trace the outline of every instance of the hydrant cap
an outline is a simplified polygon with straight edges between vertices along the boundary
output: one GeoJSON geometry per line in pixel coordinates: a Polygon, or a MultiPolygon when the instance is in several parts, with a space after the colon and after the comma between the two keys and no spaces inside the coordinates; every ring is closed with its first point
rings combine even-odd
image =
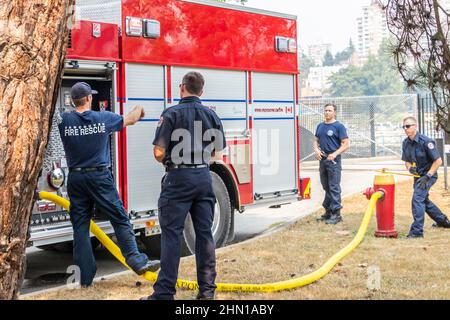
{"type": "Polygon", "coordinates": [[[374,188],[370,187],[366,189],[363,193],[366,197],[369,201],[370,199],[375,192],[374,188]]]}
{"type": "Polygon", "coordinates": [[[391,185],[395,185],[395,180],[393,175],[389,174],[378,174],[380,175],[376,175],[374,179],[374,185],[376,186],[391,185]]]}

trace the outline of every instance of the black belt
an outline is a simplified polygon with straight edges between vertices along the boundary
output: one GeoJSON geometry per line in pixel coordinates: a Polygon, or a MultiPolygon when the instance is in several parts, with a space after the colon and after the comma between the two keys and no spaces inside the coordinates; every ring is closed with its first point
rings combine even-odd
{"type": "Polygon", "coordinates": [[[203,168],[207,168],[210,166],[206,164],[196,165],[189,165],[181,164],[179,165],[170,165],[166,167],[166,170],[180,169],[193,168],[198,169],[203,168]]]}
{"type": "Polygon", "coordinates": [[[69,172],[88,172],[103,171],[107,169],[109,169],[109,167],[102,166],[104,167],[96,167],[78,168],[69,168],[69,172]]]}
{"type": "MultiPolygon", "coordinates": [[[[322,160],[323,160],[327,159],[330,154],[334,153],[335,152],[330,152],[330,153],[323,155],[322,156],[322,160]]],[[[341,156],[341,155],[337,155],[336,158],[342,157],[341,156]]]]}

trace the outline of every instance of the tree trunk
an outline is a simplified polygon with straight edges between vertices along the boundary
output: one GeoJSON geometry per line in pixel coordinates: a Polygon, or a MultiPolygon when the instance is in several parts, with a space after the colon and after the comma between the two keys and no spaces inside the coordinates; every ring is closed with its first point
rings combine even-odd
{"type": "Polygon", "coordinates": [[[53,113],[66,52],[69,24],[73,16],[73,0],[0,0],[0,299],[16,299],[24,276],[26,243],[29,236],[29,223],[36,185],[49,135],[50,118],[53,113]]]}

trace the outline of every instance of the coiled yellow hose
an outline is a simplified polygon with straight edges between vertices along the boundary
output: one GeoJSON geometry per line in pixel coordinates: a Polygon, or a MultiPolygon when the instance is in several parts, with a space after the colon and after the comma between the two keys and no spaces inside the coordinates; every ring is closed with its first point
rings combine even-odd
{"type": "MultiPolygon", "coordinates": [[[[383,197],[383,192],[377,192],[372,195],[369,203],[358,231],[356,235],[348,245],[335,254],[317,270],[309,274],[290,280],[280,282],[263,284],[233,284],[217,283],[217,291],[228,292],[273,292],[293,289],[305,286],[314,282],[320,279],[330,272],[336,264],[355,249],[362,241],[366,232],[375,208],[376,202],[383,197]]],[[[90,229],[91,233],[124,265],[129,268],[125,261],[118,246],[91,220],[90,229]]],[[[70,206],[69,201],[54,194],[47,192],[39,192],[40,199],[49,200],[61,206],[69,212],[70,206]]],[[[179,279],[177,282],[177,288],[193,290],[197,290],[198,286],[197,282],[193,281],[179,279]]],[[[157,274],[152,272],[148,272],[143,275],[145,279],[154,283],[157,278],[157,274]]]]}

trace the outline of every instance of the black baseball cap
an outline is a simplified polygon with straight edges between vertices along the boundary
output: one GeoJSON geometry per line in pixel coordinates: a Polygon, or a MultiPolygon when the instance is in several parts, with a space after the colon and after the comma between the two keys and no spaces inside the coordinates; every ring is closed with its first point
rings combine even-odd
{"type": "Polygon", "coordinates": [[[91,86],[87,83],[85,82],[77,82],[76,84],[72,86],[70,92],[72,100],[73,99],[80,99],[88,96],[92,94],[96,94],[99,93],[95,90],[92,90],[91,86]]]}

